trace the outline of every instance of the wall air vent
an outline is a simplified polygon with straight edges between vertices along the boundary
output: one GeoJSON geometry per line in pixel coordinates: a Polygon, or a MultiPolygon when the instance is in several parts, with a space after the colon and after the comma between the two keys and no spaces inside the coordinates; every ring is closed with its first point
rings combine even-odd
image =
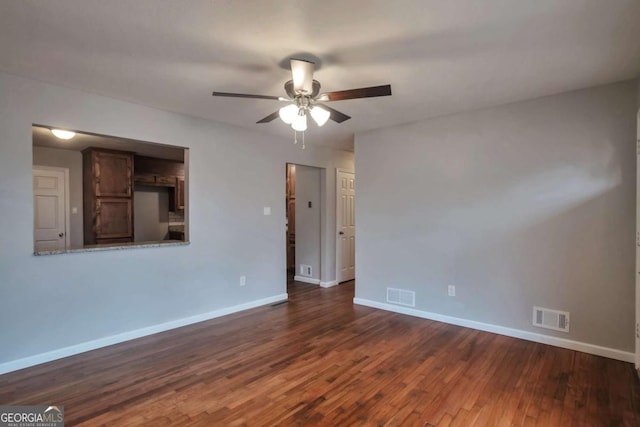
{"type": "Polygon", "coordinates": [[[533,306],[533,325],[544,328],[565,332],[569,332],[570,322],[570,316],[569,312],[555,310],[533,306]]]}
{"type": "Polygon", "coordinates": [[[309,265],[300,264],[300,275],[306,277],[312,277],[312,267],[309,265]]]}
{"type": "Polygon", "coordinates": [[[407,290],[392,288],[387,288],[387,302],[390,303],[408,306],[415,307],[415,292],[407,290]]]}

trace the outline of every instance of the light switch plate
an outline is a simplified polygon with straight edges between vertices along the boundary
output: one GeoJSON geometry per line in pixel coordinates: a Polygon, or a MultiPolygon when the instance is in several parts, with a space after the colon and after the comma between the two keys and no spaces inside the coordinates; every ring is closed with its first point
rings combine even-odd
{"type": "Polygon", "coordinates": [[[263,210],[265,216],[270,215],[271,215],[271,207],[264,207],[263,210]]]}

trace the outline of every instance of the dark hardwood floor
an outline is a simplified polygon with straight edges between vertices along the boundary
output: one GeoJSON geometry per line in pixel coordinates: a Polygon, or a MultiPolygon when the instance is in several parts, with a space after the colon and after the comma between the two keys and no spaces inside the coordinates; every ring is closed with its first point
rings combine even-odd
{"type": "Polygon", "coordinates": [[[320,425],[497,426],[501,425],[580,426],[640,425],[640,387],[631,364],[493,334],[353,305],[354,283],[350,282],[327,290],[298,282],[290,285],[290,303],[254,309],[0,376],[0,404],[64,404],[67,425],[235,426],[320,425]]]}

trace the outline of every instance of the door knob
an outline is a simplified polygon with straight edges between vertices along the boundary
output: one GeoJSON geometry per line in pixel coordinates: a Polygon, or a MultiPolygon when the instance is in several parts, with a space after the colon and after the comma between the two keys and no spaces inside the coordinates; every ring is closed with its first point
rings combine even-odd
{"type": "Polygon", "coordinates": [[[344,235],[344,233],[345,232],[341,231],[340,230],[339,235],[344,235]]]}
{"type": "Polygon", "coordinates": [[[59,232],[59,236],[61,239],[64,235],[64,234],[62,231],[60,234],[59,232]]]}

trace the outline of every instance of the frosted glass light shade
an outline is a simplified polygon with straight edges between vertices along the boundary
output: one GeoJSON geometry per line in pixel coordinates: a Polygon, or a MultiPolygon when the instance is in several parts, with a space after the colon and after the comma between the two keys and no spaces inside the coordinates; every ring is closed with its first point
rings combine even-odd
{"type": "Polygon", "coordinates": [[[282,121],[286,123],[287,124],[292,124],[298,114],[298,107],[294,104],[290,104],[281,108],[279,111],[279,115],[282,121]]]}
{"type": "Polygon", "coordinates": [[[290,61],[295,94],[297,93],[311,94],[313,89],[313,81],[314,63],[305,60],[291,59],[290,61]]]}
{"type": "Polygon", "coordinates": [[[301,115],[297,115],[293,122],[291,126],[294,130],[302,132],[306,130],[307,128],[307,119],[305,114],[301,115]]]}
{"type": "Polygon", "coordinates": [[[66,130],[58,129],[51,129],[51,133],[59,139],[68,140],[74,137],[76,134],[75,132],[66,130]]]}
{"type": "Polygon", "coordinates": [[[317,124],[317,125],[321,127],[322,126],[327,122],[330,116],[330,112],[323,108],[318,106],[316,106],[311,109],[311,115],[314,120],[317,124]]]}

